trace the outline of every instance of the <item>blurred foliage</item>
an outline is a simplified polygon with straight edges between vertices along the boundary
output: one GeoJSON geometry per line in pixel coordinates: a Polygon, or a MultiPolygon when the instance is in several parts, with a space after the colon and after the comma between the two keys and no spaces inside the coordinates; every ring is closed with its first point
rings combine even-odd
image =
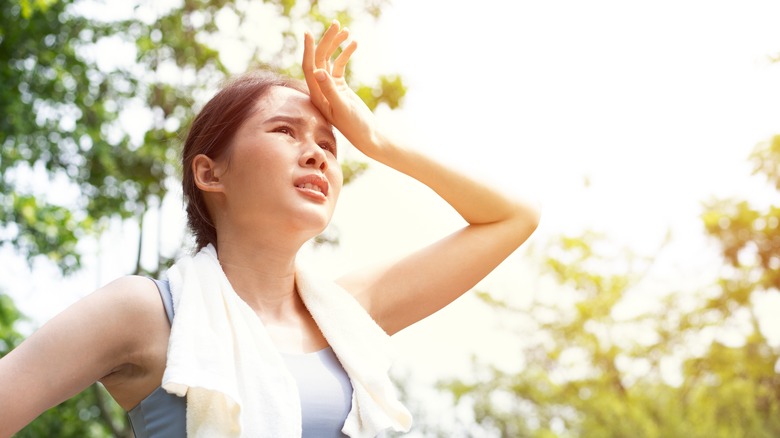
{"type": "Polygon", "coordinates": [[[24,319],[19,311],[16,307],[11,299],[6,295],[0,293],[0,358],[7,354],[23,340],[23,335],[16,330],[16,323],[24,319]]]}
{"type": "Polygon", "coordinates": [[[69,399],[57,406],[51,408],[42,414],[33,422],[16,434],[15,438],[61,437],[66,438],[98,438],[103,437],[132,438],[134,435],[124,419],[124,412],[120,407],[110,401],[110,396],[100,384],[93,384],[90,388],[69,399]]]}
{"type": "Polygon", "coordinates": [[[750,158],[756,173],[767,178],[773,199],[769,206],[754,206],[746,200],[718,200],[705,204],[702,220],[706,232],[719,247],[723,264],[715,284],[703,291],[662,290],[639,311],[627,312],[621,306],[640,293],[635,291],[654,262],[615,247],[605,238],[590,233],[577,237],[562,237],[545,250],[545,266],[564,292],[557,302],[553,293],[537,297],[530,308],[517,308],[486,293],[479,294],[486,303],[524,323],[521,347],[525,366],[518,372],[477,364],[479,379],[445,381],[440,387],[452,395],[456,407],[468,406],[474,417],[460,426],[473,432],[477,423],[478,435],[516,437],[780,437],[780,346],[770,341],[758,315],[761,298],[780,295],[780,192],[780,140],[780,136],[758,146],[750,158]]]}
{"type": "MultiPolygon", "coordinates": [[[[30,261],[42,255],[56,264],[62,273],[69,274],[81,268],[80,239],[98,236],[113,218],[136,224],[144,235],[144,214],[169,195],[170,184],[178,184],[178,155],[187,127],[196,112],[231,73],[220,54],[226,34],[235,34],[226,46],[239,47],[249,54],[239,71],[266,67],[302,78],[298,57],[305,28],[317,34],[336,17],[346,26],[358,20],[375,20],[388,0],[347,1],[243,0],[184,0],[162,4],[153,0],[9,0],[0,3],[0,133],[0,244],[12,246],[16,253],[30,261]],[[263,28],[279,29],[281,45],[276,46],[256,36],[263,28]],[[218,25],[224,17],[232,18],[233,28],[218,25]]],[[[18,436],[125,436],[130,433],[123,414],[98,385],[49,411],[21,432],[18,436]]],[[[355,82],[350,69],[346,75],[352,86],[368,97],[366,102],[372,110],[383,103],[393,109],[400,104],[406,89],[397,75],[377,77],[374,85],[355,82]]],[[[21,340],[13,325],[19,316],[8,297],[0,295],[0,345],[3,355],[21,340]]],[[[134,273],[157,277],[180,254],[158,255],[157,266],[141,267],[142,238],[136,248],[127,248],[138,255],[134,273]]],[[[342,163],[347,184],[365,170],[365,163],[347,159],[342,163]]],[[[333,232],[318,239],[323,242],[339,242],[333,232]]]]}
{"type": "MultiPolygon", "coordinates": [[[[81,267],[78,239],[99,234],[113,217],[135,222],[167,195],[170,183],[177,179],[178,151],[187,126],[197,110],[229,74],[217,47],[224,46],[224,34],[231,33],[230,47],[242,47],[248,54],[245,69],[270,68],[301,78],[298,50],[304,28],[318,33],[336,16],[345,26],[355,21],[376,19],[387,0],[340,2],[269,0],[264,2],[215,0],[184,0],[165,7],[151,0],[124,2],[116,0],[10,0],[0,4],[0,80],[4,85],[0,95],[0,242],[13,245],[18,253],[29,259],[42,255],[54,261],[64,274],[81,267]],[[256,37],[264,26],[280,29],[280,48],[256,37]],[[113,9],[128,11],[128,15],[117,19],[107,18],[113,9]],[[238,29],[220,29],[219,20],[236,24],[238,29]]],[[[353,83],[351,69],[346,74],[372,110],[382,103],[394,108],[399,105],[406,89],[397,75],[378,77],[375,85],[353,83]]],[[[160,266],[143,269],[138,261],[136,272],[158,273],[171,260],[160,257],[160,266]]],[[[350,178],[359,175],[360,163],[345,161],[345,174],[350,178]]]]}

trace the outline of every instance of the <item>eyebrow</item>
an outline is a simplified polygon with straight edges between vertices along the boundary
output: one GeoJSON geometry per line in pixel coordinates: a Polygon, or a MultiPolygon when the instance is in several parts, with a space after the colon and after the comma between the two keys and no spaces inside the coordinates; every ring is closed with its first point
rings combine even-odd
{"type": "MultiPolygon", "coordinates": [[[[303,118],[299,117],[280,115],[271,117],[263,122],[264,124],[281,123],[285,123],[296,126],[305,126],[307,123],[303,118]]],[[[328,128],[318,122],[316,129],[316,132],[321,135],[326,135],[331,138],[335,141],[336,138],[332,125],[328,125],[327,124],[328,128]]]]}

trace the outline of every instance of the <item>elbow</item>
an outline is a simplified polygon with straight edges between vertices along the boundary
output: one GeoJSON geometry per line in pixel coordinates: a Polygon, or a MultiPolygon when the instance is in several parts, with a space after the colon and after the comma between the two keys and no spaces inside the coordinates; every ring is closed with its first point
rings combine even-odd
{"type": "Polygon", "coordinates": [[[515,232],[518,237],[519,242],[517,242],[518,247],[527,240],[536,230],[541,222],[542,212],[540,206],[527,203],[516,203],[515,213],[513,216],[513,223],[515,228],[515,232]]]}
{"type": "Polygon", "coordinates": [[[529,218],[530,216],[529,222],[532,226],[532,232],[536,230],[541,222],[542,212],[541,206],[538,205],[531,207],[529,213],[529,218]]]}

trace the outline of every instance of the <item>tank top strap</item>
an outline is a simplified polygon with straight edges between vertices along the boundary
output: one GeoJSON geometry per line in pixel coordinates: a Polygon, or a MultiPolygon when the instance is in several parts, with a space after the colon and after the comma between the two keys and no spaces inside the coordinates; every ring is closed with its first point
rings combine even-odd
{"type": "Polygon", "coordinates": [[[156,285],[160,294],[163,303],[169,322],[172,323],[174,315],[174,311],[171,292],[170,288],[170,284],[168,280],[164,280],[152,279],[156,285]]]}
{"type": "MultiPolygon", "coordinates": [[[[186,438],[186,398],[180,397],[167,393],[162,387],[158,387],[135,407],[127,412],[135,438],[186,438]]],[[[169,281],[153,279],[159,291],[169,322],[172,322],[174,313],[169,281]]]]}

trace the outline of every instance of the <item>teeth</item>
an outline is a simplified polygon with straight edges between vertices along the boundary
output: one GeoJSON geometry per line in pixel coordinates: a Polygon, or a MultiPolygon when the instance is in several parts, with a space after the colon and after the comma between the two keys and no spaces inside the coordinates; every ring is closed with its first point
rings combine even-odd
{"type": "Polygon", "coordinates": [[[301,184],[297,186],[300,188],[316,191],[321,193],[322,192],[320,187],[316,185],[314,185],[310,183],[304,183],[306,184],[301,184]]]}

